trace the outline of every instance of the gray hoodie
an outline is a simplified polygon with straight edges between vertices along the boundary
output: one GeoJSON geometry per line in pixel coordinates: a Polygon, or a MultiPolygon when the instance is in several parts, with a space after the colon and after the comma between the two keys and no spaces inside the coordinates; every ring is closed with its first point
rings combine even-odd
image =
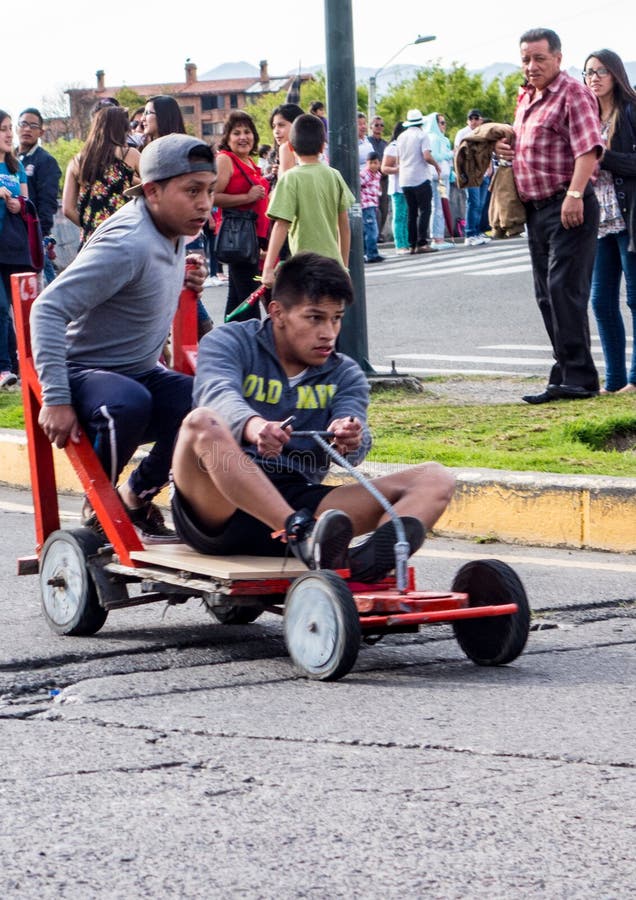
{"type": "Polygon", "coordinates": [[[371,437],[366,421],[369,395],[368,382],[362,370],[354,360],[335,351],[322,366],[308,367],[292,387],[278,359],[273,339],[271,321],[267,318],[264,323],[254,320],[222,326],[209,333],[202,340],[199,349],[194,387],[194,405],[212,408],[229,425],[235,438],[266,472],[300,472],[311,482],[321,482],[329,469],[328,455],[310,438],[292,439],[277,460],[269,460],[258,457],[254,446],[243,444],[242,437],[247,420],[257,414],[269,421],[281,421],[293,414],[296,418],[292,428],[298,430],[325,430],[334,418],[357,417],[364,425],[363,441],[359,450],[349,455],[348,460],[356,466],[364,459],[371,446],[371,437]]]}
{"type": "Polygon", "coordinates": [[[127,375],[139,375],[152,369],[158,362],[175,313],[185,274],[185,241],[180,237],[177,246],[158,231],[142,197],[126,204],[97,229],[72,263],[43,292],[33,305],[30,322],[34,358],[46,405],[71,404],[67,370],[67,362],[91,369],[101,368],[127,375]]]}

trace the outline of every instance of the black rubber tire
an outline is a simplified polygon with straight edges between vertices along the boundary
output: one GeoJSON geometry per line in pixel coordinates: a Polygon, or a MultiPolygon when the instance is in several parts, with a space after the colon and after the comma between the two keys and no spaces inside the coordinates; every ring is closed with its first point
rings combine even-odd
{"type": "Polygon", "coordinates": [[[455,635],[462,650],[476,665],[493,666],[509,663],[521,654],[527,641],[530,625],[530,609],[525,590],[518,576],[511,567],[498,559],[473,561],[461,567],[453,581],[452,591],[469,593],[469,607],[515,603],[519,606],[516,614],[458,621],[452,623],[455,635]]]}
{"type": "Polygon", "coordinates": [[[106,538],[85,527],[72,530],[58,530],[51,533],[44,544],[39,565],[42,609],[48,625],[56,633],[61,635],[88,636],[97,633],[107,620],[108,611],[100,605],[94,582],[86,564],[87,558],[95,554],[106,542],[106,538]],[[60,578],[63,584],[53,586],[48,583],[51,578],[60,578]]]}
{"type": "MultiPolygon", "coordinates": [[[[228,602],[227,605],[210,607],[210,612],[217,621],[223,625],[245,625],[250,624],[256,620],[264,611],[262,606],[250,606],[238,605],[228,602]]],[[[268,602],[266,597],[253,598],[261,602],[268,602]]],[[[276,602],[273,596],[271,602],[276,602]]]]}
{"type": "Polygon", "coordinates": [[[313,679],[325,681],[338,680],[348,673],[355,664],[360,646],[361,632],[359,615],[350,589],[340,576],[328,569],[306,573],[294,581],[287,591],[284,613],[284,631],[287,648],[296,668],[303,674],[313,679]]]}

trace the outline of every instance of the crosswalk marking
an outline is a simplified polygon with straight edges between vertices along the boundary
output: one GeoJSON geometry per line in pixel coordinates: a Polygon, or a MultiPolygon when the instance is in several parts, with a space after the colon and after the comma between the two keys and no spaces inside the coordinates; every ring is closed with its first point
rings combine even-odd
{"type": "Polygon", "coordinates": [[[390,257],[381,265],[365,268],[365,278],[372,281],[388,276],[412,278],[431,277],[459,271],[466,274],[503,274],[524,271],[530,271],[531,267],[527,244],[497,245],[478,248],[466,248],[456,245],[458,249],[454,251],[439,251],[435,254],[419,255],[404,257],[390,257]]]}
{"type": "MultiPolygon", "coordinates": [[[[447,278],[454,276],[493,277],[531,272],[532,268],[528,245],[523,239],[512,242],[501,241],[475,248],[466,248],[462,245],[456,245],[457,249],[407,257],[392,257],[380,265],[365,268],[365,276],[369,283],[370,290],[378,290],[383,281],[402,279],[410,285],[419,280],[440,276],[447,278]]],[[[547,342],[543,344],[492,344],[469,347],[470,355],[460,353],[452,354],[385,352],[379,360],[372,362],[377,373],[390,373],[391,367],[387,363],[394,361],[400,374],[449,376],[459,374],[469,375],[536,376],[550,370],[553,363],[552,349],[547,342]]],[[[595,334],[592,338],[592,353],[597,368],[601,373],[605,367],[599,336],[595,334]]],[[[631,351],[632,339],[628,337],[628,347],[631,351]]]]}

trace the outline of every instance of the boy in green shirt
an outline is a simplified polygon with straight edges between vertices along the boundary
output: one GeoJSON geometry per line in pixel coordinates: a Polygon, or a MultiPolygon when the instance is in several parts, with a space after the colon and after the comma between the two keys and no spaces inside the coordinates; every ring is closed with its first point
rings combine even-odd
{"type": "Polygon", "coordinates": [[[348,263],[350,244],[350,230],[348,210],[354,202],[354,197],[338,171],[326,165],[320,158],[325,142],[324,126],[316,116],[306,114],[298,117],[293,123],[290,134],[290,143],[299,161],[299,165],[285,172],[278,182],[268,209],[268,217],[274,220],[261,281],[270,288],[274,281],[274,272],[282,246],[288,237],[291,255],[305,249],[337,260],[346,268],[348,263]]]}

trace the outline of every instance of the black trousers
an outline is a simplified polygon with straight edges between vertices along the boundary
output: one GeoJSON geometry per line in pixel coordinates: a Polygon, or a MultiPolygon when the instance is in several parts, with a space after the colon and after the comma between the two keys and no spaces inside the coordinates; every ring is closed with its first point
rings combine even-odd
{"type": "MultiPolygon", "coordinates": [[[[254,265],[247,263],[235,263],[228,266],[228,293],[225,311],[225,317],[230,313],[260,287],[259,282],[254,281],[254,276],[258,274],[258,264],[254,265]]],[[[258,303],[232,321],[245,321],[252,318],[261,318],[260,309],[260,303],[258,303]]]]}
{"type": "Polygon", "coordinates": [[[584,195],[584,223],[576,228],[564,229],[560,219],[563,196],[557,196],[538,209],[531,203],[526,204],[528,238],[533,270],[535,295],[552,346],[555,362],[549,376],[549,384],[576,386],[596,392],[599,388],[598,374],[591,353],[588,308],[592,273],[596,251],[599,219],[599,208],[593,189],[589,186],[584,195]]]}
{"type": "Polygon", "coordinates": [[[431,182],[428,180],[417,186],[403,187],[403,193],[407,204],[408,214],[408,235],[410,247],[424,246],[428,243],[429,235],[429,227],[431,214],[432,194],[431,182]]]}
{"type": "Polygon", "coordinates": [[[134,494],[143,499],[150,499],[167,483],[175,441],[182,421],[192,407],[192,377],[158,365],[148,372],[133,376],[100,369],[86,369],[72,364],[69,368],[69,379],[73,405],[104,469],[115,486],[121,472],[141,444],[153,441],[153,446],[131,474],[129,482],[134,494]]]}

